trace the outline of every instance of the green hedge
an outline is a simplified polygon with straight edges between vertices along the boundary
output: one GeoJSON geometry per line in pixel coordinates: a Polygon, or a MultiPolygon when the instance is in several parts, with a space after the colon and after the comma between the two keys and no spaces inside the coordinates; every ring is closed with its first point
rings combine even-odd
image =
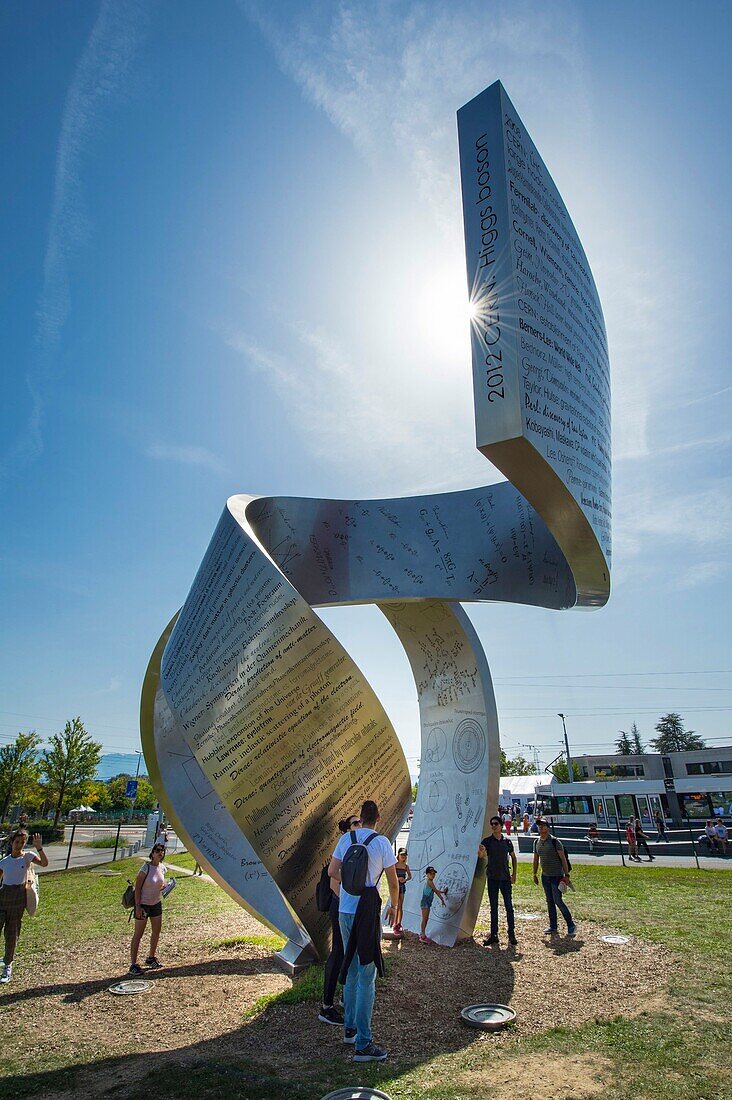
{"type": "MultiPolygon", "coordinates": [[[[62,822],[55,826],[52,820],[45,819],[29,821],[26,826],[30,839],[36,833],[40,833],[44,844],[61,841],[64,839],[64,827],[62,822]]],[[[13,823],[12,825],[3,827],[3,831],[11,832],[17,827],[17,823],[13,823]]]]}

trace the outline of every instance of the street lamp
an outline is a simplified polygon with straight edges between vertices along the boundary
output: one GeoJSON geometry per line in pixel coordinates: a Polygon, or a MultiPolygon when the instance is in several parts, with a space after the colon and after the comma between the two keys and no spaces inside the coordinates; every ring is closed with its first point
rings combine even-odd
{"type": "Polygon", "coordinates": [[[574,776],[572,758],[570,753],[566,726],[565,715],[559,711],[558,715],[562,720],[564,732],[564,737],[568,769],[569,779],[570,782],[574,782],[574,776]]]}
{"type": "Polygon", "coordinates": [[[137,795],[137,784],[139,777],[140,765],[143,754],[142,750],[135,750],[138,756],[138,758],[135,776],[135,791],[133,799],[132,797],[132,802],[130,814],[130,823],[133,821],[134,811],[137,795]]]}

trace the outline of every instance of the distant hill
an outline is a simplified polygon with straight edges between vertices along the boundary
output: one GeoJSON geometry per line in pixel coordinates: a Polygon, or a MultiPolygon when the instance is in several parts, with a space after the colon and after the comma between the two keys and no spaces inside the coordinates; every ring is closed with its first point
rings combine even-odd
{"type": "MultiPolygon", "coordinates": [[[[105,754],[101,758],[96,777],[99,780],[105,781],[119,774],[126,773],[134,776],[137,768],[138,757],[136,753],[126,754],[116,753],[114,754],[105,754]]],[[[146,775],[147,771],[143,757],[140,764],[140,775],[146,775]]]]}

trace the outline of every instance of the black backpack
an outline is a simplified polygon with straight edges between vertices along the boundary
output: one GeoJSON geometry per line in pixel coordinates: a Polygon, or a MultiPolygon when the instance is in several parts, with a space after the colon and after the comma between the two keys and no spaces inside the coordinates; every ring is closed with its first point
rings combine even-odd
{"type": "Polygon", "coordinates": [[[318,911],[323,912],[329,911],[330,906],[333,895],[330,883],[330,878],[328,874],[328,862],[323,867],[315,892],[316,904],[318,911]]]}
{"type": "Polygon", "coordinates": [[[362,842],[357,841],[355,832],[351,832],[351,841],[342,861],[341,872],[341,886],[351,895],[360,896],[365,888],[368,871],[368,856],[367,847],[375,837],[380,834],[373,832],[362,842]]]}
{"type": "MultiPolygon", "coordinates": [[[[564,847],[564,852],[566,860],[567,865],[567,869],[571,872],[572,868],[572,864],[568,853],[564,847]]],[[[552,837],[552,843],[556,853],[557,849],[557,839],[554,837],[552,837]]]]}
{"type": "MultiPolygon", "coordinates": [[[[122,900],[122,906],[126,909],[131,910],[128,920],[131,920],[135,910],[135,883],[127,879],[127,885],[123,893],[122,900]]],[[[145,876],[149,871],[150,863],[145,864],[145,876]]]]}

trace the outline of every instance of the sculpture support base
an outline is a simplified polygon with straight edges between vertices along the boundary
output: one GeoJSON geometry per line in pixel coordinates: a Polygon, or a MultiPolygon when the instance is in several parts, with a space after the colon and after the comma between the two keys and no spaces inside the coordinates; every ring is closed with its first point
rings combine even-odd
{"type": "Polygon", "coordinates": [[[274,955],[276,963],[290,978],[294,978],[318,961],[313,949],[308,946],[303,946],[289,939],[284,947],[274,955]]]}

